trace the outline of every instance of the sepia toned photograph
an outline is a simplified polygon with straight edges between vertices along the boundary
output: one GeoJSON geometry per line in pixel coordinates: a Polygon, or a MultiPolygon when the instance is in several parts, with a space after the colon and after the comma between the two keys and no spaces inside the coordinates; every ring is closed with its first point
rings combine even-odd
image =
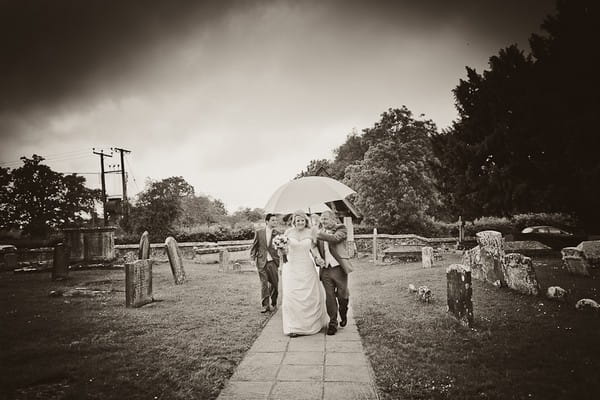
{"type": "Polygon", "coordinates": [[[585,0],[0,0],[0,400],[358,400],[593,400],[600,398],[600,43],[600,1],[585,0]]]}

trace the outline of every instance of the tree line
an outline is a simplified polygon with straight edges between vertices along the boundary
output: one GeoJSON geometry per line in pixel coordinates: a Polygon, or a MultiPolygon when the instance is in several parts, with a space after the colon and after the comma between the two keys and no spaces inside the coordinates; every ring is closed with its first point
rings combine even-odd
{"type": "Polygon", "coordinates": [[[596,206],[600,191],[600,113],[600,74],[596,71],[597,45],[600,34],[598,3],[590,0],[558,1],[556,13],[545,18],[541,26],[543,35],[532,34],[529,41],[531,51],[527,53],[514,44],[502,49],[489,59],[489,68],[481,73],[470,67],[453,92],[459,116],[450,127],[440,132],[431,120],[416,117],[405,107],[386,110],[373,127],[351,132],[344,143],[334,150],[334,159],[313,160],[298,176],[314,175],[323,171],[357,190],[355,201],[368,224],[404,231],[424,231],[433,220],[455,221],[460,214],[464,220],[487,216],[505,217],[520,213],[537,212],[559,212],[575,216],[590,230],[600,226],[600,207],[596,206]]]}

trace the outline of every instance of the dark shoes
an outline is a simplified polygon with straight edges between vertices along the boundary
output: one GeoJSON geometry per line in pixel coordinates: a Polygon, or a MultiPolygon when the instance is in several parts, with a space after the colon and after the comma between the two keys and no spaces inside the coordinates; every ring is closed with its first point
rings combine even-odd
{"type": "Polygon", "coordinates": [[[292,338],[295,338],[299,336],[297,333],[291,333],[288,335],[292,338]]]}
{"type": "Polygon", "coordinates": [[[326,335],[335,335],[337,331],[337,328],[334,326],[329,326],[326,333],[328,334],[326,335]]]}
{"type": "Polygon", "coordinates": [[[345,327],[347,324],[347,317],[345,316],[343,317],[341,317],[340,325],[341,327],[345,327]]]}
{"type": "Polygon", "coordinates": [[[260,312],[262,313],[266,313],[270,311],[270,309],[267,305],[266,307],[263,307],[260,312]]]}

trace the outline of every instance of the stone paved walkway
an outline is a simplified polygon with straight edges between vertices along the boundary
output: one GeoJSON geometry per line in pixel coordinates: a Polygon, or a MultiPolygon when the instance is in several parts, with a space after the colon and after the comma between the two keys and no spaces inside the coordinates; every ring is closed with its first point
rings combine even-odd
{"type": "Polygon", "coordinates": [[[365,355],[355,323],[350,309],[347,327],[339,328],[337,335],[327,336],[324,329],[320,334],[291,338],[282,334],[282,325],[281,310],[278,309],[248,352],[219,396],[219,400],[244,399],[284,399],[288,400],[331,399],[349,400],[354,399],[378,399],[374,384],[372,369],[365,355]]]}

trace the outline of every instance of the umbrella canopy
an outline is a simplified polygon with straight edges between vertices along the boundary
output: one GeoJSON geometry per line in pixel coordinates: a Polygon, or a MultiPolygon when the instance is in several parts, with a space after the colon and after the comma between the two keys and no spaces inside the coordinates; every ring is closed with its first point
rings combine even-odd
{"type": "Polygon", "coordinates": [[[328,177],[311,176],[301,178],[288,182],[276,190],[268,201],[264,208],[266,213],[291,213],[297,210],[304,210],[314,212],[319,212],[324,210],[324,203],[343,199],[356,192],[340,182],[328,177]]]}

